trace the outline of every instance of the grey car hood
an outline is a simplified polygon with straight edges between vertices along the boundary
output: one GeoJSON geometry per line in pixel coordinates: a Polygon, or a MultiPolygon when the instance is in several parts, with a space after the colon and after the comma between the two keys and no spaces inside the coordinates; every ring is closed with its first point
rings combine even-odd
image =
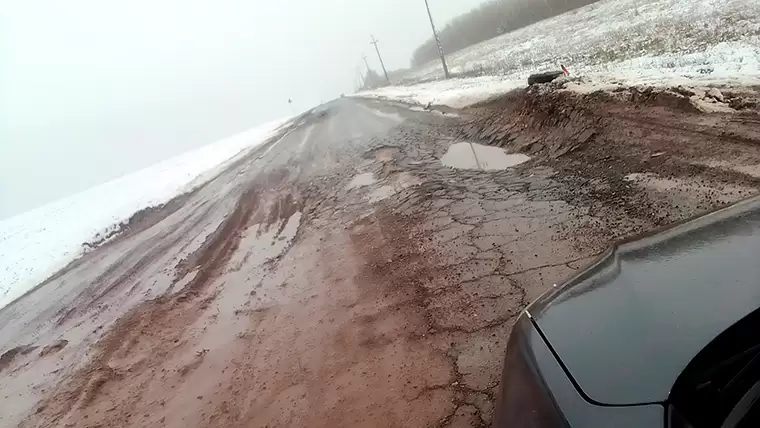
{"type": "Polygon", "coordinates": [[[760,306],[760,199],[754,198],[733,206],[684,223],[656,234],[624,243],[609,252],[600,261],[559,288],[541,298],[528,309],[549,343],[584,394],[594,402],[609,404],[635,404],[665,401],[678,376],[696,354],[720,333],[760,306]]]}

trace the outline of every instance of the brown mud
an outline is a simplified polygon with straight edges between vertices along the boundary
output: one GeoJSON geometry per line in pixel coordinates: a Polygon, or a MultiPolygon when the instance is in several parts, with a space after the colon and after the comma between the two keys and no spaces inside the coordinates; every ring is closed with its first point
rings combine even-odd
{"type": "Polygon", "coordinates": [[[0,425],[28,427],[281,427],[292,426],[431,427],[488,427],[509,331],[520,311],[548,288],[582,268],[616,238],[666,224],[756,193],[760,183],[760,146],[752,103],[732,103],[746,109],[732,113],[706,113],[668,94],[625,92],[581,95],[546,87],[521,92],[454,117],[407,111],[391,104],[348,100],[335,101],[329,114],[305,119],[303,125],[239,162],[191,195],[175,210],[138,219],[128,232],[89,253],[88,257],[0,313],[0,384],[6,403],[16,409],[0,416],[0,425]],[[480,142],[531,155],[531,161],[500,171],[458,170],[443,166],[440,159],[452,142],[480,142]]]}

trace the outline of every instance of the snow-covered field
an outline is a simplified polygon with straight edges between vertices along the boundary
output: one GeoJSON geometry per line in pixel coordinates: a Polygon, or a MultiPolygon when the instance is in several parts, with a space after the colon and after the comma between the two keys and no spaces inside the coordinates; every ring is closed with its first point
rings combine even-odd
{"type": "Polygon", "coordinates": [[[234,136],[167,160],[131,174],[0,222],[0,308],[11,302],[70,262],[83,254],[83,243],[87,242],[130,217],[136,212],[147,207],[160,205],[178,195],[196,188],[211,179],[237,158],[272,137],[284,121],[268,123],[234,136]]]}
{"type": "Polygon", "coordinates": [[[467,77],[445,81],[434,81],[443,77],[439,61],[434,61],[406,73],[399,84],[404,85],[425,82],[411,87],[399,86],[383,88],[358,95],[400,100],[424,104],[431,103],[460,107],[485,100],[495,95],[527,84],[527,76],[537,72],[559,69],[560,64],[566,65],[572,76],[594,84],[644,84],[653,86],[687,84],[714,85],[760,85],[760,0],[603,0],[596,3],[495,38],[446,56],[452,73],[467,77]]]}

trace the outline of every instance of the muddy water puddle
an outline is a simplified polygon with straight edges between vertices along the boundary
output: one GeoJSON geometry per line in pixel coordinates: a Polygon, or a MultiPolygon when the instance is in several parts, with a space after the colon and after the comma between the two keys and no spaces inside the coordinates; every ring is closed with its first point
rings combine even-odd
{"type": "Polygon", "coordinates": [[[522,154],[508,154],[501,148],[466,142],[459,142],[451,145],[446,153],[440,160],[443,165],[458,169],[482,170],[486,171],[501,170],[516,166],[530,160],[529,156],[522,154]]]}
{"type": "Polygon", "coordinates": [[[367,186],[376,183],[378,179],[375,179],[374,174],[370,172],[364,173],[354,176],[352,180],[347,184],[346,188],[350,190],[351,189],[367,186]]]}

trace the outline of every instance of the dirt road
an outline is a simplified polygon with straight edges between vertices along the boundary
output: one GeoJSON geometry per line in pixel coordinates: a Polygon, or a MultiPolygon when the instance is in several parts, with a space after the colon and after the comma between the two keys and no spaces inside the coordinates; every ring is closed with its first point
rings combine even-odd
{"type": "Polygon", "coordinates": [[[614,237],[656,227],[753,194],[760,184],[753,167],[760,164],[754,112],[706,114],[656,102],[534,92],[457,114],[417,111],[387,103],[342,99],[327,104],[327,113],[311,114],[198,190],[135,219],[120,237],[94,250],[0,313],[0,389],[3,395],[0,426],[43,427],[165,426],[169,427],[298,426],[467,427],[488,425],[507,337],[516,315],[527,303],[598,255],[614,237]],[[449,168],[440,162],[451,144],[462,141],[481,142],[531,154],[532,160],[514,167],[486,171],[449,168]]]}

